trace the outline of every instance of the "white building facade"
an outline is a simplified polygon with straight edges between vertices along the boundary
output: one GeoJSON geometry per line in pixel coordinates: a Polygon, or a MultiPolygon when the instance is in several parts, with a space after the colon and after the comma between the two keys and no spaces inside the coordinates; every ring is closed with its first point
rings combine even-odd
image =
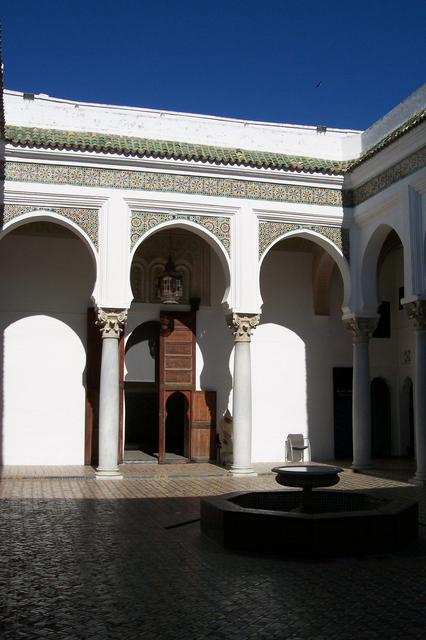
{"type": "Polygon", "coordinates": [[[3,217],[0,244],[0,317],[3,359],[1,389],[1,463],[6,464],[96,464],[99,477],[119,478],[119,463],[138,454],[161,462],[216,459],[217,427],[228,409],[233,418],[233,474],[253,473],[252,463],[283,459],[286,434],[301,433],[309,437],[314,460],[352,457],[355,469],[369,466],[372,457],[415,455],[418,484],[426,480],[426,283],[425,279],[426,87],[422,88],[365,132],[251,122],[212,117],[65,101],[44,96],[5,91],[3,217]],[[179,304],[161,303],[157,284],[170,255],[184,285],[179,304]]]}

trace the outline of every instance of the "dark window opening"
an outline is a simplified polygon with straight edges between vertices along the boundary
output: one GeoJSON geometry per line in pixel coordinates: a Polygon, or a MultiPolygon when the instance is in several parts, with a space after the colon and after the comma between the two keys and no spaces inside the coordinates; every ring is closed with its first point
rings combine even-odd
{"type": "Polygon", "coordinates": [[[379,320],[376,328],[371,337],[378,338],[391,338],[391,330],[390,307],[390,301],[382,301],[378,308],[379,320]]]}

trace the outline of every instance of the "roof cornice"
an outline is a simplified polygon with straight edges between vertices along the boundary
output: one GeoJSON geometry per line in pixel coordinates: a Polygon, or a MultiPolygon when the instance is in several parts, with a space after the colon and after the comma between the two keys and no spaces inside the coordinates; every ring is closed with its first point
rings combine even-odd
{"type": "Polygon", "coordinates": [[[87,151],[121,154],[131,156],[198,161],[221,165],[233,165],[254,167],[333,175],[342,175],[346,170],[347,162],[300,156],[294,156],[270,152],[248,150],[172,141],[149,139],[89,132],[80,132],[6,125],[6,141],[12,145],[41,148],[87,151]]]}

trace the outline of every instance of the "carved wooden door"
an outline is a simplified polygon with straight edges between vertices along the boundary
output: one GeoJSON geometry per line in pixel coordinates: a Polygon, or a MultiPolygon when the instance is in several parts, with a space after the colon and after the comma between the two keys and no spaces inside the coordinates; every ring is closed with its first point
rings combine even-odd
{"type": "Polygon", "coordinates": [[[159,414],[159,462],[169,462],[191,457],[191,440],[190,436],[191,418],[191,393],[195,388],[195,312],[176,312],[168,311],[160,313],[160,344],[159,363],[160,391],[159,414]],[[167,428],[174,430],[178,428],[183,430],[179,443],[173,445],[176,451],[166,451],[168,444],[176,440],[171,431],[167,434],[167,428]],[[180,415],[174,418],[170,412],[178,410],[180,415]],[[172,458],[166,454],[173,454],[172,458]]]}

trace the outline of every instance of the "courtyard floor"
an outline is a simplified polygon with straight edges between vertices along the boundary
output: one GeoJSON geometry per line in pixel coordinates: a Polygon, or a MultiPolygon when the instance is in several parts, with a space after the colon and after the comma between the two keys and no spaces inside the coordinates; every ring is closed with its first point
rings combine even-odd
{"type": "Polygon", "coordinates": [[[426,637],[426,490],[406,484],[413,470],[404,460],[378,464],[368,474],[355,474],[346,467],[337,488],[415,497],[420,503],[419,540],[397,553],[312,561],[230,553],[199,534],[199,497],[247,489],[280,489],[269,469],[274,465],[257,465],[258,476],[250,478],[233,478],[224,469],[211,465],[123,465],[123,481],[96,480],[91,467],[0,467],[0,639],[7,640],[50,638],[54,640],[224,639],[367,640],[379,638],[400,640],[426,637]]]}

